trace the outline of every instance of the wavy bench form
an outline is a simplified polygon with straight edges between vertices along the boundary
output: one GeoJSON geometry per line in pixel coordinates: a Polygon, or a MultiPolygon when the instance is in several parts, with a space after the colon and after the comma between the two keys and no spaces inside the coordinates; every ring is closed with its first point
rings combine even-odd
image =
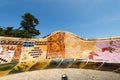
{"type": "Polygon", "coordinates": [[[57,31],[55,32],[50,34],[42,38],[30,38],[32,39],[26,38],[22,38],[4,37],[0,37],[0,76],[21,72],[28,71],[44,69],[59,68],[74,68],[93,69],[98,70],[109,71],[120,72],[120,36],[108,38],[98,38],[92,39],[82,38],[76,35],[69,32],[63,31],[57,31]]]}
{"type": "Polygon", "coordinates": [[[28,71],[38,70],[45,69],[60,68],[73,68],[88,69],[100,70],[105,71],[111,71],[115,72],[120,73],[120,63],[109,63],[105,61],[96,60],[92,60],[76,59],[53,59],[49,60],[45,59],[47,60],[25,60],[18,63],[19,62],[14,62],[2,64],[0,66],[0,76],[5,76],[3,75],[18,73],[28,71]]]}

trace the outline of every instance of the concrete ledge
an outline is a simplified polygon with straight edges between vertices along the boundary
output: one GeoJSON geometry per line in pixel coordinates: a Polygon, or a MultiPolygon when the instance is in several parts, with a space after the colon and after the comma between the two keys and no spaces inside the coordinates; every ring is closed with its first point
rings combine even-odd
{"type": "Polygon", "coordinates": [[[62,75],[65,74],[68,76],[68,80],[120,80],[120,74],[118,73],[117,73],[106,71],[91,70],[87,69],[74,69],[69,68],[65,69],[47,69],[36,71],[26,72],[15,74],[5,76],[1,77],[0,76],[0,80],[61,80],[62,75]]]}

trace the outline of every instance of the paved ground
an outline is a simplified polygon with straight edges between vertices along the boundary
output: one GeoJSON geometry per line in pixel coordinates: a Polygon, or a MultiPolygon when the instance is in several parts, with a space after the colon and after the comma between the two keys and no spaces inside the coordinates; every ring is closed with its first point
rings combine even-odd
{"type": "Polygon", "coordinates": [[[0,77],[0,80],[61,80],[61,76],[64,74],[67,74],[68,78],[68,80],[120,80],[120,74],[112,72],[104,71],[91,70],[83,69],[73,69],[67,68],[69,69],[48,69],[36,71],[26,72],[15,74],[10,75],[6,76],[0,77]]]}

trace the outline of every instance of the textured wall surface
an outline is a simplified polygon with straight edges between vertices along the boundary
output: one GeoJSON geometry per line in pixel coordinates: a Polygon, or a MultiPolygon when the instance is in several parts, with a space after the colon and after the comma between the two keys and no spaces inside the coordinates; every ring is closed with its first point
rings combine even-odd
{"type": "Polygon", "coordinates": [[[37,70],[41,69],[58,68],[82,68],[89,69],[106,70],[111,71],[120,72],[120,37],[108,38],[91,39],[87,39],[81,38],[76,35],[69,32],[59,31],[57,31],[44,38],[33,39],[17,38],[4,37],[0,37],[0,76],[4,75],[9,74],[27,71],[37,70]]]}
{"type": "Polygon", "coordinates": [[[69,33],[66,33],[65,40],[65,50],[66,58],[75,58],[90,59],[98,59],[110,61],[114,62],[118,62],[119,64],[120,60],[120,39],[113,39],[115,38],[111,39],[107,38],[104,40],[99,39],[97,40],[83,40],[77,36],[73,34],[69,33]]]}
{"type": "Polygon", "coordinates": [[[120,38],[113,38],[95,39],[91,40],[89,39],[85,39],[81,38],[76,35],[69,32],[58,31],[56,32],[55,32],[45,38],[34,39],[30,39],[14,38],[4,37],[0,37],[0,63],[4,63],[23,60],[36,59],[47,59],[64,58],[73,58],[90,59],[98,59],[105,60],[113,62],[120,62],[120,38]]]}

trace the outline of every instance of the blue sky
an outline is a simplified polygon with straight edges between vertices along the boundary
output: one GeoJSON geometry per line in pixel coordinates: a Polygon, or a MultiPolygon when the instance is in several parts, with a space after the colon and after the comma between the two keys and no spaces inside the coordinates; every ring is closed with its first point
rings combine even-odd
{"type": "Polygon", "coordinates": [[[105,37],[120,36],[120,0],[0,0],[0,26],[6,27],[8,26],[12,26],[15,28],[19,27],[20,25],[20,21],[22,20],[21,16],[25,13],[28,12],[32,13],[35,17],[39,19],[40,23],[36,28],[40,30],[41,34],[37,37],[42,37],[48,34],[57,30],[62,30],[69,31],[78,35],[85,38],[92,38],[105,37]]]}

